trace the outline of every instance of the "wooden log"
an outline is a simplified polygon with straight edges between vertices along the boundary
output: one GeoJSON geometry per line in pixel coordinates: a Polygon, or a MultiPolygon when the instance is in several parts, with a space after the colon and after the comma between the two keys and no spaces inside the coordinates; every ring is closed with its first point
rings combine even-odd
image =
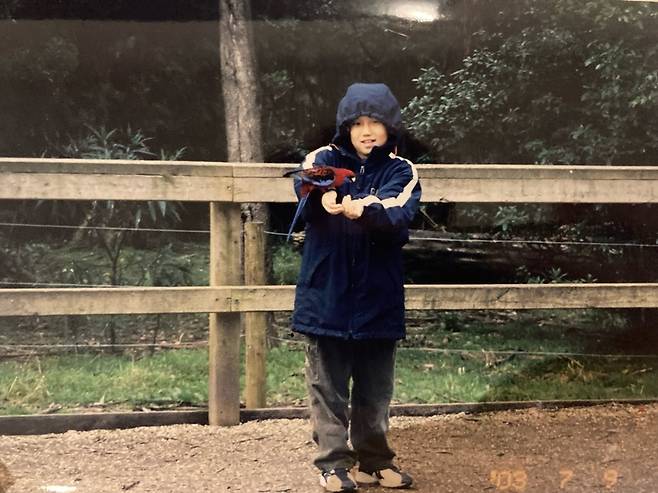
{"type": "MultiPolygon", "coordinates": [[[[178,411],[128,412],[7,416],[0,416],[0,435],[32,435],[62,433],[71,430],[85,431],[97,429],[125,429],[144,426],[162,426],[186,424],[208,425],[208,413],[204,410],[178,411]]],[[[608,399],[562,400],[496,401],[486,402],[431,404],[395,404],[390,407],[390,416],[413,416],[424,417],[439,415],[462,413],[473,414],[535,408],[553,410],[568,408],[610,405],[644,406],[658,404],[658,398],[646,399],[608,399]]],[[[280,419],[308,419],[310,410],[306,407],[277,407],[279,408],[241,409],[241,422],[253,420],[280,419]]]]}
{"type": "Polygon", "coordinates": [[[160,200],[183,201],[233,201],[233,178],[211,177],[128,175],[29,173],[0,173],[0,199],[30,199],[69,200],[93,200],[97,199],[116,200],[160,200]]]}
{"type": "Polygon", "coordinates": [[[0,158],[0,173],[31,173],[68,174],[105,174],[128,175],[185,176],[218,177],[232,177],[235,163],[192,161],[131,160],[111,159],[74,159],[52,158],[0,158]]]}
{"type": "MultiPolygon", "coordinates": [[[[250,409],[266,407],[266,369],[267,347],[266,335],[267,325],[267,312],[245,312],[243,316],[245,324],[246,356],[245,383],[245,397],[246,407],[250,409]]],[[[265,245],[263,224],[259,222],[250,222],[245,224],[245,252],[244,257],[245,285],[263,285],[267,282],[265,268],[265,245]]]]}
{"type": "Polygon", "coordinates": [[[294,286],[206,286],[202,287],[132,287],[100,288],[36,288],[0,289],[0,316],[37,316],[66,315],[125,314],[192,313],[224,313],[252,311],[287,311],[292,309],[294,294],[294,286]]]}
{"type": "MultiPolygon", "coordinates": [[[[0,199],[93,200],[97,199],[116,200],[227,201],[242,202],[279,202],[290,203],[296,200],[288,178],[223,178],[215,177],[107,175],[3,173],[0,185],[0,199]]],[[[422,202],[513,203],[658,203],[658,180],[589,180],[575,181],[570,179],[542,180],[528,178],[514,179],[479,178],[424,178],[420,175],[423,188],[422,202]]]]}
{"type": "Polygon", "coordinates": [[[167,426],[183,424],[189,424],[208,425],[208,411],[193,410],[191,411],[164,411],[142,412],[102,412],[71,414],[30,415],[14,416],[0,416],[0,435],[34,435],[56,433],[64,433],[71,430],[84,431],[99,429],[125,429],[144,426],[167,426]]]}
{"type": "Polygon", "coordinates": [[[553,181],[526,179],[450,179],[440,180],[429,178],[420,180],[423,186],[423,202],[509,203],[658,203],[658,181],[624,180],[590,180],[576,181],[569,179],[557,179],[553,181]],[[631,195],[628,190],[634,191],[631,195]]]}
{"type": "Polygon", "coordinates": [[[515,203],[649,203],[658,201],[658,166],[591,166],[575,165],[571,166],[494,164],[490,165],[475,164],[457,165],[444,164],[436,165],[426,164],[417,166],[423,189],[423,202],[490,202],[515,203]]]}
{"type": "MultiPolygon", "coordinates": [[[[280,178],[284,172],[296,168],[298,164],[290,163],[223,162],[138,160],[40,158],[0,157],[0,173],[34,173],[159,175],[202,176],[248,178],[280,178]]],[[[522,178],[552,180],[563,178],[570,178],[578,180],[622,180],[631,179],[652,181],[658,179],[658,166],[648,166],[568,165],[504,164],[452,164],[438,163],[436,164],[415,164],[420,177],[441,179],[452,178],[489,179],[493,178],[508,179],[517,179],[522,178]]]]}
{"type": "MultiPolygon", "coordinates": [[[[210,313],[209,349],[209,424],[227,426],[239,424],[240,396],[240,313],[210,313]]],[[[241,217],[239,204],[231,203],[210,203],[210,224],[211,228],[210,243],[210,286],[231,284],[238,285],[242,283],[241,274],[241,217]]]]}
{"type": "MultiPolygon", "coordinates": [[[[255,163],[227,163],[96,160],[33,159],[0,158],[0,199],[58,199],[81,200],[101,199],[130,200],[230,201],[239,202],[296,202],[289,179],[281,176],[283,172],[296,166],[289,164],[255,163]]],[[[422,202],[568,203],[658,203],[658,166],[555,166],[537,165],[425,164],[416,166],[423,186],[422,202]]]]}
{"type": "Polygon", "coordinates": [[[232,303],[232,288],[215,288],[205,287],[182,287],[78,288],[0,289],[0,315],[9,316],[85,315],[104,314],[136,314],[230,312],[232,303]]]}
{"type": "Polygon", "coordinates": [[[406,308],[415,310],[508,309],[560,309],[593,308],[656,307],[658,303],[658,283],[600,283],[558,283],[554,284],[496,284],[474,285],[412,285],[406,287],[406,308]]]}
{"type": "MultiPolygon", "coordinates": [[[[230,286],[196,287],[38,289],[0,289],[0,316],[26,316],[171,313],[225,313],[289,311],[293,308],[295,286],[230,286]]],[[[470,285],[405,285],[406,308],[412,310],[507,309],[642,308],[658,308],[658,283],[561,283],[557,284],[492,284],[470,285]]]]}

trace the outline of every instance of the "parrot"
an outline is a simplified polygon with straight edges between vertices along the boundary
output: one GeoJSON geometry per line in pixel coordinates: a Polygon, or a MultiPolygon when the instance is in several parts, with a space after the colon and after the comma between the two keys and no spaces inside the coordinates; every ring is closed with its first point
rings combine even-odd
{"type": "Polygon", "coordinates": [[[325,192],[329,189],[339,188],[346,180],[354,181],[356,176],[354,172],[345,168],[338,168],[330,166],[315,166],[308,168],[300,168],[284,173],[284,177],[295,175],[301,180],[300,197],[287,237],[287,241],[289,241],[296,223],[305,205],[312,190],[317,189],[325,192]]]}

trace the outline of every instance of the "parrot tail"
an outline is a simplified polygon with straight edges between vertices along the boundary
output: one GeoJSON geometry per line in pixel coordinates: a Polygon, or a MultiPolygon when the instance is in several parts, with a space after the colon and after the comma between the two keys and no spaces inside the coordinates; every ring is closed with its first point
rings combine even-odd
{"type": "Polygon", "coordinates": [[[298,203],[297,208],[288,232],[286,241],[289,241],[297,221],[308,199],[309,195],[308,194],[301,197],[298,203]]]}
{"type": "Polygon", "coordinates": [[[286,172],[281,176],[286,177],[288,177],[295,174],[301,173],[303,170],[303,168],[299,167],[297,168],[286,172]]]}

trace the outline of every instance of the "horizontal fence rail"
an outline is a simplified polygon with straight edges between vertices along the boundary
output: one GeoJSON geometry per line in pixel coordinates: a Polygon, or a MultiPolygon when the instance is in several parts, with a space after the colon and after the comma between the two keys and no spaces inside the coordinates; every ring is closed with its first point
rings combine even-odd
{"type": "MultiPolygon", "coordinates": [[[[222,202],[296,202],[290,179],[282,177],[283,172],[295,168],[293,164],[185,162],[157,161],[0,158],[0,199],[123,200],[160,200],[222,202]]],[[[541,203],[658,203],[658,167],[644,166],[587,166],[448,164],[416,165],[423,187],[422,201],[427,202],[516,202],[541,203]]]]}
{"type": "MultiPolygon", "coordinates": [[[[227,313],[292,311],[295,286],[222,286],[216,287],[65,288],[51,289],[0,289],[0,314],[14,316],[83,315],[106,314],[209,313],[227,313]]],[[[563,283],[559,284],[415,285],[406,285],[406,308],[410,310],[531,309],[547,309],[657,307],[658,303],[658,283],[563,283]]]]}

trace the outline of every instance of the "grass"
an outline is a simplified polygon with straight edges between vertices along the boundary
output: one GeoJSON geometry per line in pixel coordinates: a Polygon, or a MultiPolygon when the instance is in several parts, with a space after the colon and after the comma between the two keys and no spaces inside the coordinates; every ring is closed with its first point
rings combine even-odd
{"type": "Polygon", "coordinates": [[[182,402],[200,402],[207,398],[206,384],[208,368],[207,359],[202,351],[181,350],[158,354],[152,357],[134,358],[127,356],[89,355],[90,354],[38,357],[21,362],[16,361],[0,363],[0,411],[7,413],[38,412],[53,406],[68,409],[115,404],[121,407],[137,407],[149,403],[182,402]]]}
{"type": "MultiPolygon", "coordinates": [[[[49,409],[63,411],[98,407],[118,409],[138,409],[144,407],[162,407],[186,405],[201,406],[207,402],[208,359],[206,349],[183,349],[159,352],[154,355],[137,358],[127,355],[87,354],[34,357],[24,361],[7,361],[0,363],[0,414],[21,414],[39,412],[49,409]]],[[[269,352],[267,383],[269,390],[268,400],[274,404],[301,404],[305,394],[303,375],[303,351],[274,348],[269,352]]]]}
{"type": "Polygon", "coordinates": [[[411,350],[401,353],[397,372],[397,386],[396,399],[400,402],[434,403],[439,402],[477,402],[503,400],[593,399],[616,398],[641,398],[658,397],[658,373],[655,368],[658,359],[638,363],[620,359],[613,362],[590,359],[531,357],[516,358],[492,365],[487,353],[477,356],[427,354],[411,350]]]}
{"type": "MultiPolygon", "coordinates": [[[[533,357],[517,357],[493,362],[487,354],[444,354],[401,348],[398,353],[394,402],[407,403],[468,402],[499,400],[629,398],[658,397],[658,359],[640,362],[628,359],[609,360],[533,357]]],[[[207,400],[207,352],[202,349],[182,349],[162,352],[140,358],[104,355],[72,355],[43,357],[0,363],[0,414],[22,414],[49,411],[78,411],[82,408],[99,407],[124,410],[183,405],[204,406],[207,400]]],[[[286,345],[271,349],[268,357],[268,405],[302,405],[306,394],[303,374],[304,354],[298,346],[286,345]]]]}

